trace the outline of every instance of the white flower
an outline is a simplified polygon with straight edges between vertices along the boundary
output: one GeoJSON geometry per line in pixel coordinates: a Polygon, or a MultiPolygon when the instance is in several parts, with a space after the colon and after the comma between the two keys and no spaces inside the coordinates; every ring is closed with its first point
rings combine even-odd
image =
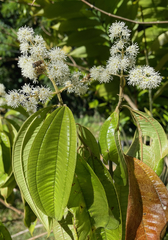
{"type": "Polygon", "coordinates": [[[21,105],[26,108],[27,112],[32,113],[34,113],[37,109],[38,103],[42,102],[43,103],[48,100],[49,100],[51,96],[51,92],[49,88],[41,87],[37,86],[37,87],[30,86],[29,84],[25,84],[23,87],[22,85],[22,89],[17,91],[18,90],[10,91],[6,96],[6,100],[8,105],[13,107],[15,108],[21,105]]]}
{"type": "Polygon", "coordinates": [[[127,29],[127,25],[126,27],[124,22],[117,22],[113,23],[109,29],[110,34],[109,36],[112,41],[114,38],[123,37],[124,39],[128,39],[130,36],[130,30],[127,29]]]}
{"type": "Polygon", "coordinates": [[[147,66],[140,67],[142,66],[134,68],[130,71],[128,79],[128,84],[135,86],[137,86],[141,89],[150,89],[155,88],[159,86],[162,80],[162,79],[158,72],[154,72],[156,71],[151,67],[147,66]]]}
{"type": "Polygon", "coordinates": [[[39,93],[38,94],[39,100],[43,103],[45,103],[45,101],[49,100],[51,96],[51,92],[52,93],[50,89],[48,88],[42,87],[38,87],[39,93]]]}
{"type": "Polygon", "coordinates": [[[112,56],[113,56],[117,54],[117,53],[121,53],[120,52],[119,48],[115,45],[113,45],[110,50],[111,57],[112,56]]]}
{"type": "Polygon", "coordinates": [[[86,93],[87,89],[88,91],[88,86],[82,82],[82,77],[84,76],[80,73],[82,72],[77,71],[79,72],[75,72],[71,75],[70,79],[72,80],[69,80],[64,83],[65,87],[67,87],[67,91],[70,93],[74,92],[75,93],[78,95],[80,95],[86,93]]]}
{"type": "Polygon", "coordinates": [[[62,61],[66,59],[66,54],[62,51],[64,50],[59,49],[61,48],[56,47],[54,48],[53,48],[49,51],[48,55],[52,62],[53,61],[59,61],[57,60],[62,61]]]}
{"type": "Polygon", "coordinates": [[[67,81],[69,77],[70,73],[69,67],[62,61],[52,61],[52,62],[48,64],[49,74],[49,79],[50,77],[55,80],[58,84],[63,85],[65,81],[67,81]]]}
{"type": "Polygon", "coordinates": [[[19,57],[18,65],[21,69],[21,71],[23,76],[35,81],[35,82],[37,81],[37,77],[38,77],[36,70],[35,72],[35,67],[34,69],[32,64],[36,61],[34,60],[30,57],[24,56],[20,56],[22,57],[19,57]]]}
{"type": "Polygon", "coordinates": [[[33,97],[29,98],[24,104],[25,109],[26,107],[27,112],[31,113],[35,113],[37,110],[37,100],[34,98],[33,97]]]}
{"type": "Polygon", "coordinates": [[[7,105],[15,108],[19,106],[20,102],[20,94],[15,90],[11,91],[10,90],[9,94],[6,95],[6,97],[7,105]]]}
{"type": "Polygon", "coordinates": [[[111,57],[109,58],[108,62],[107,67],[106,67],[111,74],[118,74],[121,67],[120,62],[121,64],[121,56],[119,55],[115,55],[117,56],[111,57]]]}
{"type": "Polygon", "coordinates": [[[36,35],[33,40],[33,43],[37,45],[40,44],[45,46],[46,44],[42,36],[36,35]]]}
{"type": "Polygon", "coordinates": [[[69,80],[64,83],[65,87],[68,87],[69,85],[69,88],[71,84],[72,86],[72,82],[69,80]]]}
{"type": "Polygon", "coordinates": [[[126,41],[125,41],[122,39],[120,39],[120,40],[115,43],[117,44],[115,44],[118,49],[120,50],[124,48],[126,41]]]}
{"type": "Polygon", "coordinates": [[[0,98],[0,106],[2,106],[6,104],[6,99],[4,98],[0,98]]]}
{"type": "Polygon", "coordinates": [[[22,90],[19,91],[22,93],[26,93],[24,94],[30,95],[32,91],[32,87],[28,84],[24,84],[26,85],[22,86],[22,90]]]}
{"type": "Polygon", "coordinates": [[[36,42],[32,45],[31,45],[30,49],[30,53],[31,57],[36,59],[37,57],[37,59],[42,58],[44,59],[45,58],[48,56],[48,51],[47,51],[45,42],[42,38],[42,40],[38,42],[36,42]]]}
{"type": "Polygon", "coordinates": [[[22,42],[20,45],[20,50],[23,55],[28,55],[28,53],[30,46],[28,42],[22,42]]]}
{"type": "Polygon", "coordinates": [[[129,58],[125,56],[121,59],[120,65],[120,69],[124,71],[127,71],[129,67],[130,61],[129,63],[129,58]]]}
{"type": "Polygon", "coordinates": [[[0,96],[2,96],[2,97],[6,95],[5,88],[4,84],[1,84],[0,82],[0,96]]]}
{"type": "Polygon", "coordinates": [[[34,33],[33,29],[25,26],[26,27],[23,27],[19,28],[18,33],[17,31],[18,39],[20,42],[26,42],[28,41],[29,42],[33,41],[33,37],[34,33]]]}
{"type": "Polygon", "coordinates": [[[139,48],[137,43],[133,43],[133,44],[128,47],[127,46],[126,53],[128,53],[132,56],[136,57],[138,52],[139,48]]]}
{"type": "Polygon", "coordinates": [[[101,73],[104,71],[104,67],[100,66],[96,67],[97,66],[95,66],[90,69],[90,73],[91,79],[92,77],[95,81],[96,80],[100,81],[101,77],[101,73]]]}
{"type": "Polygon", "coordinates": [[[100,76],[100,81],[99,79],[100,83],[107,83],[111,80],[113,79],[110,72],[108,68],[105,68],[102,72],[100,76]]]}

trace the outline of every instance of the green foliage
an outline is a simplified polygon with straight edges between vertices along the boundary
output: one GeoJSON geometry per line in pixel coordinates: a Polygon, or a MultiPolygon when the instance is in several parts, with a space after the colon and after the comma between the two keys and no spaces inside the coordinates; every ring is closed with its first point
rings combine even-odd
{"type": "MultiPolygon", "coordinates": [[[[66,105],[42,108],[30,117],[23,108],[11,109],[0,118],[0,192],[6,201],[12,195],[14,186],[18,185],[23,197],[25,215],[24,222],[32,235],[36,222],[36,218],[39,218],[49,234],[52,228],[56,239],[103,240],[130,240],[129,230],[130,222],[128,217],[131,213],[133,220],[136,216],[136,211],[132,214],[133,203],[137,196],[145,196],[138,192],[143,183],[138,182],[137,167],[136,163],[131,169],[127,160],[128,159],[134,163],[139,160],[131,160],[124,155],[120,134],[121,127],[126,127],[127,134],[132,129],[136,128],[133,141],[126,154],[137,158],[146,164],[159,175],[163,168],[163,159],[168,154],[167,138],[162,126],[158,123],[161,122],[167,131],[168,114],[167,99],[167,66],[168,56],[167,52],[168,46],[167,29],[165,25],[153,24],[144,25],[129,23],[129,28],[133,28],[132,39],[140,45],[140,51],[137,64],[145,64],[144,47],[147,52],[149,63],[164,76],[163,84],[158,90],[153,92],[153,114],[160,122],[149,115],[147,99],[147,92],[128,86],[125,90],[126,97],[130,95],[128,102],[142,110],[146,109],[146,113],[128,107],[115,109],[118,99],[119,80],[117,83],[115,76],[112,82],[105,84],[92,84],[90,92],[86,94],[83,101],[75,103],[76,96],[66,98],[66,102],[70,109],[66,105]],[[109,118],[103,124],[97,141],[91,132],[84,126],[77,124],[77,130],[72,110],[87,110],[88,106],[109,118]],[[112,162],[116,163],[116,168],[112,169],[112,162]],[[105,166],[110,162],[108,170],[105,166]],[[131,182],[137,181],[137,185],[131,182]],[[91,93],[95,94],[90,97],[91,93]]],[[[76,70],[78,65],[86,72],[91,65],[104,65],[109,56],[109,49],[111,45],[108,35],[108,28],[115,19],[94,9],[80,1],[70,0],[44,1],[38,0],[31,6],[32,0],[22,0],[24,1],[12,2],[8,1],[1,3],[2,20],[0,24],[1,31],[0,38],[1,43],[0,52],[2,57],[1,62],[1,73],[0,82],[5,84],[9,89],[29,80],[21,78],[15,59],[18,54],[18,43],[16,37],[16,30],[23,25],[35,26],[35,31],[42,34],[49,47],[60,46],[70,55],[68,61],[76,70]],[[71,57],[75,58],[76,63],[70,61],[71,57]],[[15,83],[18,78],[20,83],[15,83]]],[[[90,4],[113,14],[132,19],[148,21],[161,21],[166,19],[167,13],[167,1],[160,0],[150,1],[143,0],[137,1],[109,1],[91,0],[90,4]]],[[[0,238],[12,239],[2,224],[0,230],[0,238]]],[[[167,222],[167,198],[159,205],[164,211],[167,222]]],[[[166,190],[156,177],[157,191],[166,190]]],[[[46,82],[46,77],[40,76],[41,81],[46,82]]],[[[146,214],[144,208],[141,213],[146,214]]],[[[153,215],[153,208],[149,214],[153,215]]],[[[7,105],[2,107],[9,109],[7,105]]],[[[147,207],[143,202],[143,208],[147,207]]]]}
{"type": "Polygon", "coordinates": [[[163,159],[168,153],[168,146],[167,137],[164,131],[159,123],[155,120],[144,113],[135,111],[130,109],[132,115],[134,120],[137,127],[138,133],[136,132],[132,143],[127,153],[130,156],[136,156],[136,158],[141,159],[149,166],[159,175],[161,174],[163,167],[164,162],[163,159]],[[151,144],[147,145],[147,141],[151,142],[151,144]],[[159,151],[155,152],[155,150],[157,147],[159,151]]]}
{"type": "Polygon", "coordinates": [[[1,223],[0,224],[0,240],[4,240],[3,239],[7,240],[11,240],[12,239],[6,227],[1,223]]]}

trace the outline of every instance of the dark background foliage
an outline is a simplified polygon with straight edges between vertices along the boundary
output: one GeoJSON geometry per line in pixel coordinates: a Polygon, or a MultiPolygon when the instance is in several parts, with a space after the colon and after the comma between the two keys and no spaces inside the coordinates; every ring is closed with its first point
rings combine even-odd
{"type": "MultiPolygon", "coordinates": [[[[67,59],[72,70],[78,70],[77,66],[86,74],[88,74],[88,69],[94,65],[105,65],[109,55],[109,49],[112,45],[108,36],[108,30],[110,25],[116,21],[124,21],[123,19],[118,19],[117,16],[140,22],[148,22],[165,21],[168,17],[167,0],[148,1],[144,0],[135,1],[121,0],[107,1],[109,0],[90,0],[89,3],[93,5],[92,7],[81,1],[59,0],[60,1],[39,0],[35,1],[33,5],[31,0],[14,1],[7,0],[0,3],[1,15],[0,27],[1,31],[0,36],[0,82],[6,86],[6,90],[20,88],[23,84],[31,81],[22,77],[20,70],[17,65],[17,61],[19,54],[19,43],[17,39],[16,33],[20,26],[28,26],[33,28],[37,34],[41,34],[47,43],[49,48],[56,46],[63,48],[67,53],[69,57],[67,59]],[[112,17],[97,10],[93,7],[99,8],[117,17],[112,17]]],[[[146,64],[146,56],[150,65],[160,72],[163,77],[162,87],[153,91],[154,100],[153,107],[153,116],[158,119],[167,132],[168,110],[167,85],[168,37],[167,24],[159,24],[155,23],[145,24],[138,24],[134,22],[125,21],[127,26],[132,31],[131,36],[133,41],[138,43],[140,50],[138,55],[137,64],[146,64]]],[[[70,106],[78,117],[82,116],[86,114],[93,115],[96,109],[102,116],[107,117],[115,107],[117,102],[118,80],[114,79],[111,83],[100,85],[93,83],[87,94],[82,98],[72,95],[63,94],[64,102],[70,106]]],[[[139,109],[147,112],[149,108],[148,99],[148,90],[143,91],[127,85],[125,89],[125,94],[129,96],[131,102],[139,109]]],[[[45,76],[41,76],[40,80],[42,84],[47,84],[47,80],[45,76]]],[[[133,127],[131,121],[127,128],[133,127]]],[[[126,114],[123,112],[123,120],[126,114]]]]}

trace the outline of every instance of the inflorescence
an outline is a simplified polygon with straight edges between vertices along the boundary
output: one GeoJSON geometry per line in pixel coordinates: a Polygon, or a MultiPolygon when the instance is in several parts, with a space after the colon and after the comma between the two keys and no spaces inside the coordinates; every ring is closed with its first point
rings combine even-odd
{"type": "MultiPolygon", "coordinates": [[[[22,54],[19,58],[18,65],[21,69],[22,75],[27,78],[31,79],[34,83],[38,83],[38,76],[41,74],[46,74],[53,84],[57,86],[61,85],[63,90],[67,90],[69,93],[74,92],[79,95],[85,93],[88,88],[87,83],[83,81],[84,77],[81,72],[74,72],[72,75],[68,66],[65,62],[66,58],[66,54],[61,49],[57,47],[48,50],[45,42],[41,36],[37,35],[35,36],[33,29],[28,27],[21,27],[18,32],[18,39],[20,42],[20,50],[22,54]]],[[[130,31],[123,22],[114,22],[109,29],[109,37],[114,43],[110,50],[111,57],[108,59],[106,67],[100,66],[91,68],[90,73],[91,80],[97,80],[101,83],[106,83],[113,79],[112,75],[126,78],[129,85],[136,86],[142,89],[149,89],[156,88],[160,84],[162,79],[158,72],[156,72],[152,67],[146,66],[135,66],[137,54],[139,49],[137,44],[130,41],[130,31]]],[[[17,107],[21,104],[26,108],[28,112],[35,112],[39,103],[43,103],[51,98],[52,94],[51,90],[49,88],[41,87],[35,87],[25,84],[21,90],[14,90],[9,92],[6,96],[7,104],[13,107],[17,107]]]]}
{"type": "Polygon", "coordinates": [[[158,72],[157,72],[151,67],[147,66],[143,66],[139,67],[135,66],[137,54],[139,49],[137,43],[131,43],[130,38],[130,30],[126,27],[124,22],[114,22],[109,29],[109,33],[110,40],[114,41],[114,43],[110,50],[111,56],[108,61],[106,67],[99,66],[91,68],[90,73],[92,79],[97,80],[101,83],[106,83],[112,80],[112,75],[120,76],[124,76],[128,80],[128,84],[131,85],[136,86],[141,89],[150,89],[158,87],[160,84],[162,79],[158,72]]]}
{"type": "MultiPolygon", "coordinates": [[[[18,39],[20,42],[20,50],[22,54],[19,58],[18,65],[21,69],[22,75],[27,78],[31,79],[34,83],[38,83],[38,77],[40,74],[44,74],[48,76],[48,78],[58,86],[63,86],[64,90],[67,90],[69,93],[74,92],[79,95],[84,93],[88,90],[87,84],[83,82],[83,76],[81,72],[74,72],[72,75],[68,66],[65,62],[66,58],[66,55],[60,48],[56,47],[49,50],[47,49],[46,44],[42,37],[38,35],[35,36],[32,28],[26,27],[21,27],[18,32],[18,39]]],[[[37,108],[38,103],[42,102],[42,103],[51,98],[52,93],[49,88],[41,87],[34,87],[29,85],[25,85],[21,90],[16,90],[10,91],[6,98],[9,106],[16,107],[21,104],[26,108],[28,112],[35,112],[37,108]]]]}

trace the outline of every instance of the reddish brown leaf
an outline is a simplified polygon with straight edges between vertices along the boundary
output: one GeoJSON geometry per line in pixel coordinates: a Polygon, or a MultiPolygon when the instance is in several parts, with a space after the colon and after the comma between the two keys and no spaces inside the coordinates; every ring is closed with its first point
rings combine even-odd
{"type": "Polygon", "coordinates": [[[127,211],[126,226],[126,235],[125,239],[128,240],[134,240],[136,236],[136,232],[141,222],[142,218],[142,202],[141,195],[137,180],[134,173],[134,163],[133,158],[126,156],[125,155],[125,159],[127,163],[128,173],[129,188],[128,203],[127,211]]]}
{"type": "Polygon", "coordinates": [[[139,187],[141,195],[143,207],[143,217],[140,225],[138,228],[136,235],[135,240],[161,240],[164,235],[168,220],[168,192],[166,188],[160,179],[151,168],[141,161],[137,159],[129,157],[126,158],[130,161],[134,161],[134,171],[139,187]]]}

